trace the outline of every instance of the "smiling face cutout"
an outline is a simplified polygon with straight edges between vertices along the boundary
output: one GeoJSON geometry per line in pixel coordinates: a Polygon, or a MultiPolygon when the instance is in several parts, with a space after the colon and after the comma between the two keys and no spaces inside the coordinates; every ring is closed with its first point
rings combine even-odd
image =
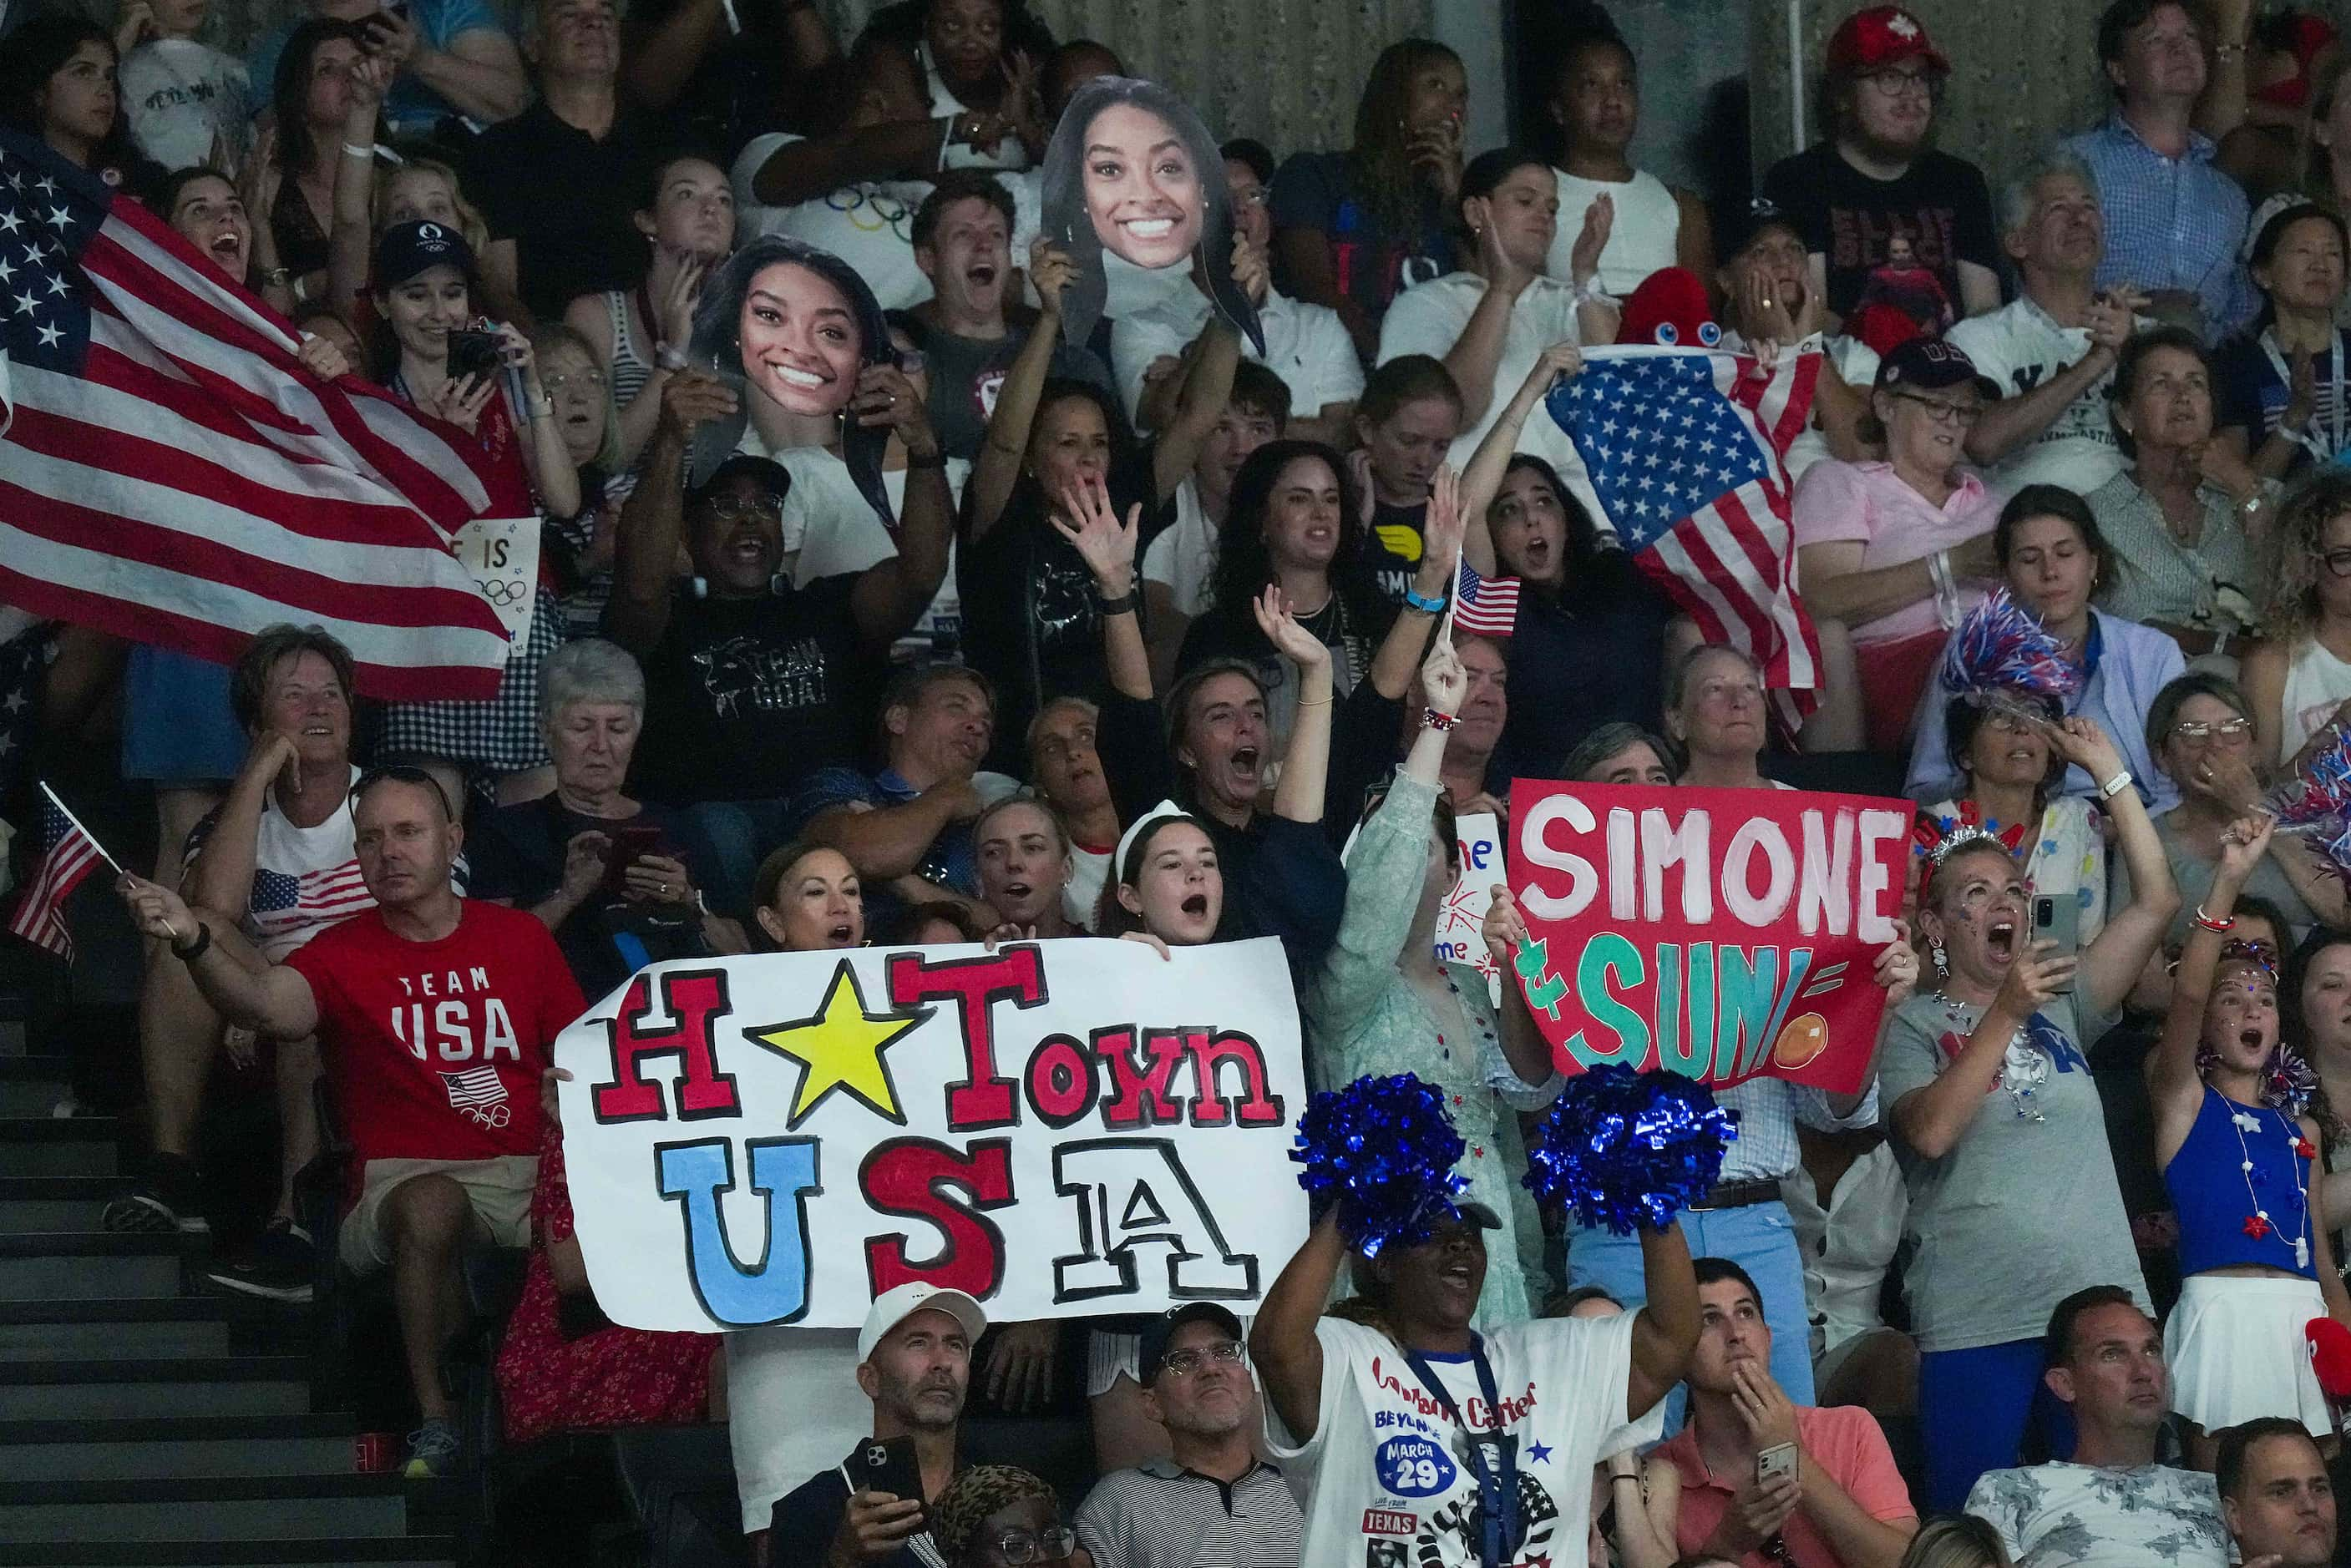
{"type": "Polygon", "coordinates": [[[741,369],[749,386],[792,414],[830,415],[841,410],[855,393],[861,356],[861,331],[854,306],[831,281],[803,265],[781,261],[760,268],[750,279],[740,315],[741,369]]]}
{"type": "Polygon", "coordinates": [[[1187,263],[1206,229],[1207,188],[1182,134],[1164,116],[1137,103],[1112,102],[1100,109],[1084,129],[1082,187],[1089,221],[1102,247],[1138,265],[1153,271],[1187,263]]]}

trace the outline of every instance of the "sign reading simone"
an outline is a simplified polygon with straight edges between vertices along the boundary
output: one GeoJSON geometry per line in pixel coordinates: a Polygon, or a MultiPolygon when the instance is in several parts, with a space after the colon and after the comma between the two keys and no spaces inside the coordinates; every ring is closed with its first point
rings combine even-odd
{"type": "Polygon", "coordinates": [[[796,953],[653,965],[592,1009],[557,1041],[567,1168],[578,1230],[597,1300],[615,1321],[643,1329],[711,1331],[758,1325],[856,1326],[879,1293],[914,1279],[968,1292],[1001,1321],[1161,1310],[1186,1300],[1225,1301],[1245,1314],[1306,1234],[1306,1205],[1286,1155],[1305,1096],[1296,1006],[1280,942],[1270,939],[1158,953],[1138,943],[1080,939],[1009,946],[796,953]]]}
{"type": "Polygon", "coordinates": [[[1876,951],[1894,940],[1904,895],[1911,813],[1906,803],[1847,794],[1520,782],[1512,789],[1510,880],[1532,938],[1515,961],[1516,977],[1563,1072],[1614,1062],[1727,1085],[1765,1073],[1847,1094],[1859,1089],[1876,1038],[1885,993],[1872,981],[1876,951]]]}

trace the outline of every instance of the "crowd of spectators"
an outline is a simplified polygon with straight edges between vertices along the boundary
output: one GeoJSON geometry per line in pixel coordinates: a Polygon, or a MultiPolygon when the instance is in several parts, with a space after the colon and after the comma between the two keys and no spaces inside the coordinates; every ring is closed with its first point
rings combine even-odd
{"type": "Polygon", "coordinates": [[[1935,130],[1954,57],[1896,5],[1844,17],[1821,62],[1822,138],[1715,208],[1634,163],[1640,63],[1604,24],[1558,51],[1539,148],[1465,146],[1473,82],[1444,45],[1395,41],[1371,69],[1344,148],[1220,147],[1235,244],[1161,275],[1055,240],[1040,169],[1063,105],[1137,43],[1053,38],[1018,0],[900,0],[842,41],[810,0],[538,0],[511,28],[478,0],[316,0],[240,59],[204,43],[208,0],[124,0],[112,27],[38,11],[6,36],[0,119],[129,192],[299,329],[306,375],[367,378],[518,466],[540,511],[534,599],[494,701],[361,703],[350,653],[316,628],[264,631],[231,667],[52,628],[51,688],[120,689],[120,777],[152,788],[160,852],[122,890],[147,943],[138,1016],[148,1157],[105,1213],[112,1231],[205,1231],[227,1201],[196,1134],[219,1065],[267,1073],[282,1131],[276,1208],[210,1268],[222,1289],[300,1303],[326,1266],[389,1278],[417,1414],[408,1473],[444,1476],[466,1461],[441,1367],[455,1260],[481,1243],[531,1250],[496,1370],[510,1440],[633,1423],[726,1420],[746,1531],[773,1563],[1334,1564],[2314,1564],[2334,1561],[2335,1426],[2303,1325],[2351,1319],[2333,1223],[2350,1210],[2351,919],[2341,877],[2256,812],[2264,787],[2351,732],[2350,67],[2324,20],[2231,0],[2112,0],[2095,25],[2112,112],[1995,182],[1935,130]],[[649,961],[1092,934],[1171,948],[1276,936],[1295,979],[1313,1085],[1408,1071],[1439,1086],[1466,1140],[1459,1220],[1420,1245],[1354,1258],[1326,1215],[1249,1320],[1198,1303],[1151,1319],[997,1324],[958,1291],[901,1285],[851,1330],[649,1335],[604,1320],[580,1262],[546,1068],[559,1030],[649,961]],[[1856,1094],[1757,1079],[1721,1093],[1741,1127],[1717,1187],[1666,1231],[1579,1230],[1523,1189],[1523,1127],[1564,1085],[1518,988],[1487,989],[1526,928],[1498,888],[1479,955],[1439,956],[1431,936],[1461,868],[1456,817],[1508,811],[1512,779],[1773,790],[1782,776],[1907,792],[1919,810],[1904,937],[1876,959],[1887,1023],[1856,1094]],[[1820,358],[1809,417],[1786,450],[1792,580],[1822,645],[1817,708],[1791,733],[1758,651],[1706,637],[1655,556],[1618,537],[1545,396],[1635,329],[1628,299],[1675,268],[1738,355],[1820,358]],[[1963,616],[2003,590],[2078,673],[2071,698],[1991,701],[1938,681],[1963,616]],[[1081,1496],[965,1454],[967,1417],[1076,1414],[1100,1479],[1081,1496]],[[329,1130],[352,1153],[333,1257],[321,1260],[295,1191],[329,1130]],[[1517,586],[1510,634],[1436,632],[1458,583],[1517,586]],[[1418,1491],[1381,1447],[1396,1426],[1451,1435],[1418,1491]],[[2033,941],[2027,912],[2047,897],[2077,904],[2075,951],[2033,941]],[[870,1454],[904,1439],[921,1496],[879,1489],[870,1454]],[[796,410],[791,375],[854,385],[839,415],[796,410]],[[780,372],[714,375],[711,328],[780,372]],[[1102,268],[1101,320],[1071,330],[1081,264],[1102,268]],[[1260,348],[1218,306],[1253,304],[1260,348]]]}

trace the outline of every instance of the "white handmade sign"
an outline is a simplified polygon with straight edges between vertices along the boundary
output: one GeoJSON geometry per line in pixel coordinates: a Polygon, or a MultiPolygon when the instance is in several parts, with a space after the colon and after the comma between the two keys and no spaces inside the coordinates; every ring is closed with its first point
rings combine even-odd
{"type": "Polygon", "coordinates": [[[1139,943],[1081,939],[1012,945],[779,954],[653,965],[593,1008],[557,1041],[567,1168],[578,1232],[597,1300],[614,1321],[643,1329],[713,1331],[758,1325],[856,1326],[877,1294],[913,1279],[967,1291],[1000,1321],[1160,1310],[1187,1300],[1221,1301],[1246,1315],[1306,1235],[1306,1204],[1287,1156],[1305,1094],[1296,1004],[1280,942],[1268,939],[1159,953],[1139,943]]]}
{"type": "Polygon", "coordinates": [[[1455,820],[1460,867],[1458,879],[1438,909],[1434,940],[1437,961],[1474,964],[1489,983],[1489,1001],[1499,1007],[1500,995],[1500,972],[1482,937],[1482,925],[1491,900],[1491,887],[1504,879],[1504,862],[1498,819],[1491,812],[1461,815],[1455,820]]]}
{"type": "Polygon", "coordinates": [[[451,535],[451,546],[498,616],[510,642],[518,644],[528,636],[537,586],[541,524],[536,516],[522,518],[475,518],[451,535]]]}

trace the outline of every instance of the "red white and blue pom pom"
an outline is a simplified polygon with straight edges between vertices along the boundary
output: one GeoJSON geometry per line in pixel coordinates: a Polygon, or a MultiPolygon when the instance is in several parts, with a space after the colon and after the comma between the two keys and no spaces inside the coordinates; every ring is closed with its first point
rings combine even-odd
{"type": "Polygon", "coordinates": [[[1620,1236],[1665,1227],[1683,1209],[1703,1198],[1718,1181],[1727,1147],[1738,1137],[1736,1114],[1719,1107],[1708,1087],[1678,1075],[1604,1064],[1573,1078],[1541,1123],[1530,1151],[1530,1169],[1522,1180],[1541,1199],[1566,1204],[1584,1227],[1603,1227],[1620,1236]]]}
{"type": "Polygon", "coordinates": [[[1411,1074],[1384,1077],[1364,1075],[1342,1088],[1315,1095],[1300,1119],[1290,1159],[1303,1167],[1298,1179],[1318,1211],[1330,1200],[1338,1203],[1341,1233],[1363,1256],[1375,1256],[1385,1246],[1410,1246],[1427,1239],[1438,1225],[1460,1220],[1453,1199],[1467,1189],[1468,1181],[1455,1169],[1467,1147],[1450,1117],[1442,1091],[1411,1074]]]}
{"type": "Polygon", "coordinates": [[[1967,615],[1946,650],[1938,679],[1949,695],[2007,693],[2055,700],[2061,707],[2080,690],[2082,672],[2064,657],[2063,646],[2002,587],[1967,615]]]}
{"type": "Polygon", "coordinates": [[[2276,816],[2279,827],[2288,830],[2332,827],[2351,810],[2351,733],[2335,732],[2327,744],[2308,757],[2292,776],[2276,785],[2262,804],[2276,816]]]}

